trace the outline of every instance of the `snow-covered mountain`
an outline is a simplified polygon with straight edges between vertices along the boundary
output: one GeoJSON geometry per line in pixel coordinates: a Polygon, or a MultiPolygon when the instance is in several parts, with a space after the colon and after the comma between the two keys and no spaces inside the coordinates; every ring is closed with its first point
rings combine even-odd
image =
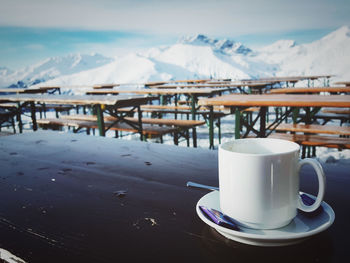
{"type": "Polygon", "coordinates": [[[350,80],[350,28],[345,26],[312,43],[298,45],[293,41],[279,41],[269,46],[263,48],[257,51],[257,58],[265,60],[268,64],[274,64],[278,65],[274,74],[283,76],[294,75],[320,75],[327,74],[336,75],[335,79],[350,80]]]}
{"type": "Polygon", "coordinates": [[[82,55],[80,54],[71,54],[66,56],[60,57],[55,57],[49,58],[39,63],[32,66],[26,67],[22,69],[17,71],[13,71],[9,69],[4,67],[0,69],[0,87],[10,86],[11,87],[24,87],[47,81],[53,79],[63,76],[85,71],[94,68],[104,65],[113,61],[113,59],[105,57],[99,54],[82,55]]]}
{"type": "Polygon", "coordinates": [[[179,40],[179,43],[183,44],[202,45],[206,46],[210,46],[212,47],[214,51],[221,52],[225,54],[232,55],[236,53],[239,54],[247,54],[252,51],[252,50],[246,47],[241,43],[226,39],[219,40],[215,39],[212,39],[204,35],[200,34],[199,34],[195,36],[188,36],[184,37],[179,40]]]}
{"type": "Polygon", "coordinates": [[[6,68],[0,68],[0,87],[12,86],[23,87],[31,85],[85,85],[89,86],[99,83],[143,83],[149,81],[202,78],[228,78],[235,79],[298,75],[315,75],[331,74],[336,75],[335,80],[350,80],[350,60],[346,59],[350,57],[350,27],[344,26],[322,38],[311,43],[299,45],[292,40],[280,40],[268,46],[253,50],[235,41],[224,39],[213,39],[203,35],[199,35],[181,38],[178,42],[173,45],[148,49],[140,53],[132,53],[116,58],[109,58],[98,54],[86,55],[72,55],[61,57],[50,58],[36,65],[17,71],[12,71],[6,68]]]}

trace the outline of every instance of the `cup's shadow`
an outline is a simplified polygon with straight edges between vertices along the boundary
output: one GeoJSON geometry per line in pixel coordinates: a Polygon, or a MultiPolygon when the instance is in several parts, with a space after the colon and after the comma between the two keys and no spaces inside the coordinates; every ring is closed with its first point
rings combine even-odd
{"type": "Polygon", "coordinates": [[[327,230],[324,232],[305,240],[298,244],[278,247],[262,247],[244,244],[226,238],[209,226],[205,226],[202,231],[202,244],[204,253],[206,258],[212,258],[213,262],[299,262],[297,263],[306,262],[330,262],[333,254],[333,244],[327,230]]]}

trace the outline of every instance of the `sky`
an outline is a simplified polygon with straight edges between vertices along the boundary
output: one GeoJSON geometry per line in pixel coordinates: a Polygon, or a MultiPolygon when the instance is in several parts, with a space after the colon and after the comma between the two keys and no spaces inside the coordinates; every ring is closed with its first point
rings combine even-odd
{"type": "Polygon", "coordinates": [[[156,46],[174,44],[180,37],[188,35],[202,34],[215,38],[226,38],[241,42],[250,48],[270,44],[280,39],[292,39],[301,44],[318,39],[342,26],[350,26],[350,0],[204,0],[178,0],[174,1],[162,0],[52,0],[0,0],[0,65],[14,69],[33,64],[52,56],[62,56],[73,53],[98,53],[108,56],[118,56],[126,53],[156,46]]]}

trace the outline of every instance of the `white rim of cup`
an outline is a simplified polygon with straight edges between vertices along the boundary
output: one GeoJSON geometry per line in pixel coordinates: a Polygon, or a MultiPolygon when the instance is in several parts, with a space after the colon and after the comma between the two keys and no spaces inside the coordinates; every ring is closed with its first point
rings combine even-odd
{"type": "Polygon", "coordinates": [[[232,154],[246,155],[249,156],[269,156],[280,155],[289,154],[293,152],[300,151],[300,147],[297,143],[290,141],[281,139],[269,138],[243,138],[241,139],[237,139],[230,141],[225,142],[219,145],[219,148],[224,151],[228,152],[232,154]],[[295,148],[291,150],[281,152],[271,153],[245,153],[234,151],[229,150],[225,148],[226,145],[233,144],[236,142],[241,141],[249,141],[247,140],[252,141],[263,141],[261,140],[281,143],[288,144],[292,147],[294,146],[295,148]]]}

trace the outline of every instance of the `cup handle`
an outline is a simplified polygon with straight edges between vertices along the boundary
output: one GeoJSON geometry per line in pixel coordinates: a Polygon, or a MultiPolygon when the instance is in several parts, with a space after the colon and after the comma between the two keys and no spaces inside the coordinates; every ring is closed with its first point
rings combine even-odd
{"type": "Polygon", "coordinates": [[[318,188],[318,193],[317,197],[315,201],[311,206],[307,205],[305,205],[300,196],[300,194],[298,198],[298,209],[299,209],[305,212],[312,212],[316,210],[321,204],[324,197],[326,185],[326,178],[322,167],[319,162],[313,159],[308,158],[301,160],[300,160],[298,164],[298,175],[300,172],[300,170],[304,165],[309,164],[314,168],[317,174],[318,180],[319,190],[318,188]]]}

